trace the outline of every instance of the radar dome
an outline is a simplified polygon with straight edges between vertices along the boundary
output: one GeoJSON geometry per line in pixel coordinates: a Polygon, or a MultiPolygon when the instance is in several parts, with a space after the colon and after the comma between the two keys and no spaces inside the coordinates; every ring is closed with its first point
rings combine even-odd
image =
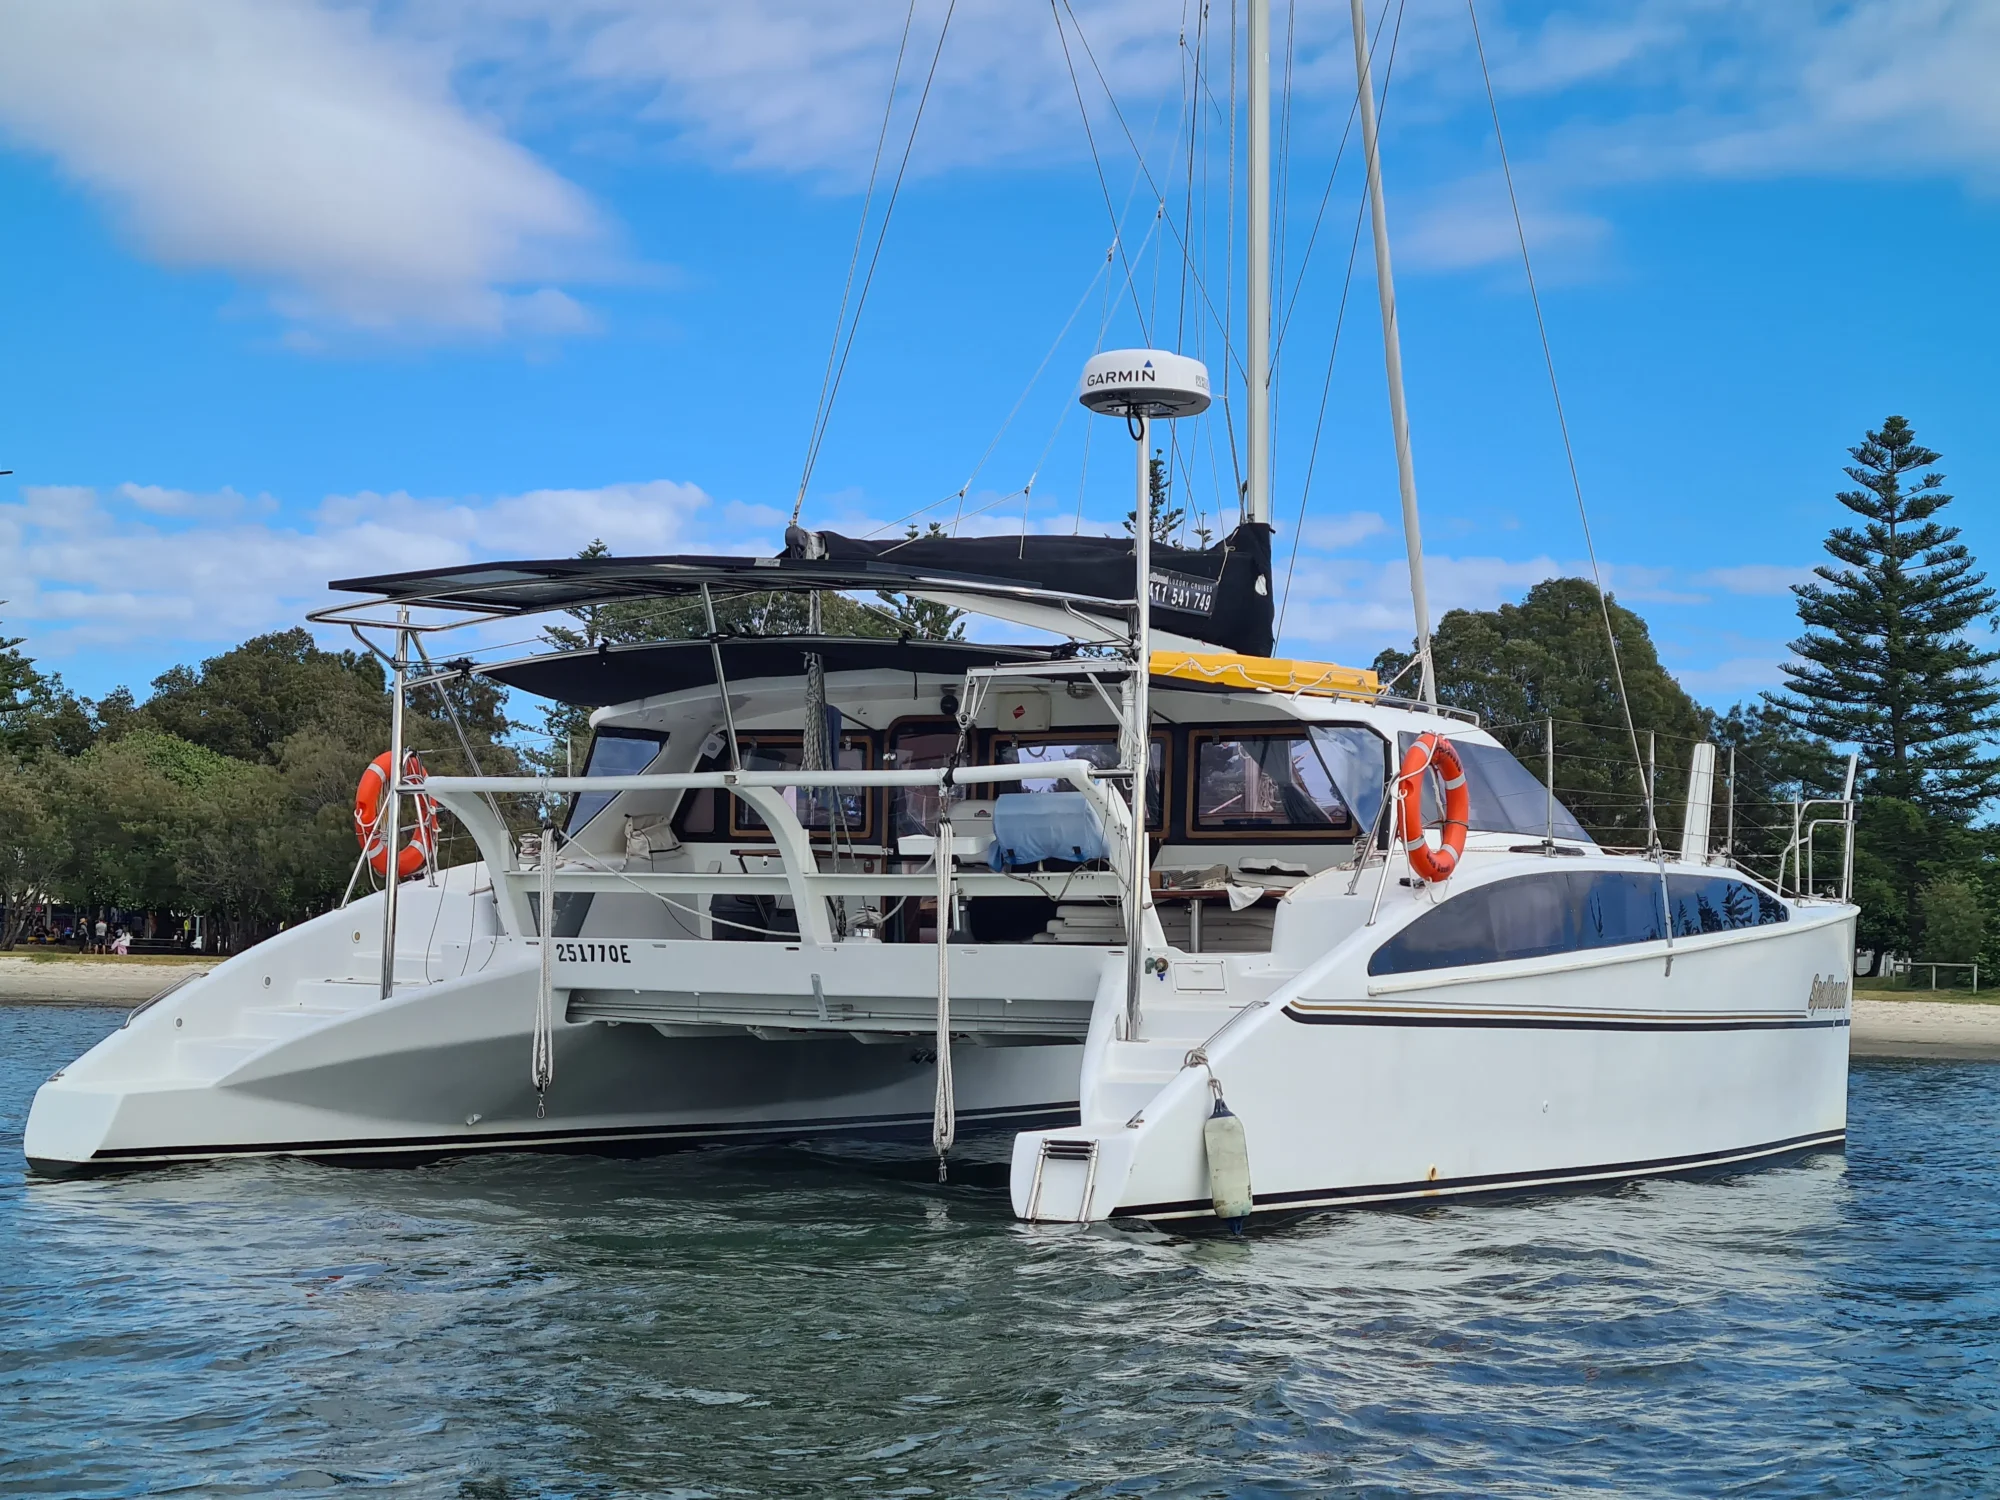
{"type": "Polygon", "coordinates": [[[1210,406],[1210,383],[1204,363],[1169,351],[1142,349],[1105,351],[1092,357],[1086,364],[1077,399],[1089,410],[1102,414],[1171,419],[1198,415],[1210,406]]]}

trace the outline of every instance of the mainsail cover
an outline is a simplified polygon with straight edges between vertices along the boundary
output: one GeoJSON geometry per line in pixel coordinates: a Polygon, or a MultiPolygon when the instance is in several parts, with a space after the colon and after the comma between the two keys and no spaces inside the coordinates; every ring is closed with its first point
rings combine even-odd
{"type": "MultiPolygon", "coordinates": [[[[1130,537],[1015,535],[983,537],[922,536],[899,540],[869,540],[794,528],[788,535],[787,558],[898,565],[924,570],[1009,580],[1055,592],[1111,601],[1134,600],[1134,547],[1130,537]]],[[[1155,544],[1151,549],[1151,617],[1154,628],[1251,656],[1268,657],[1274,645],[1270,526],[1245,522],[1214,547],[1191,549],[1155,544]]]]}

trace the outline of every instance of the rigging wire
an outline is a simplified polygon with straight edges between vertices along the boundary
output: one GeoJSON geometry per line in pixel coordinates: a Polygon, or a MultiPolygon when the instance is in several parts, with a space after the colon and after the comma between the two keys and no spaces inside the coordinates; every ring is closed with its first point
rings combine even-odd
{"type": "MultiPolygon", "coordinates": [[[[1139,145],[1096,58],[1080,22],[1067,0],[1059,0],[1070,18],[1070,25],[1075,29],[1078,42],[1091,65],[1113,114],[1137,162],[1139,171],[1143,176],[1157,203],[1164,207],[1166,200],[1165,192],[1147,164],[1144,152],[1139,145]]],[[[1211,319],[1220,327],[1225,323],[1225,313],[1218,313],[1199,270],[1191,271],[1195,288],[1211,319]]],[[[1166,225],[1169,233],[1174,239],[1184,258],[1189,254],[1188,244],[1182,231],[1173,221],[1170,215],[1166,215],[1166,225]]],[[[1240,376],[1242,368],[1231,347],[1226,357],[1235,364],[1240,376]]],[[[1075,74],[1072,66],[1071,73],[1074,82],[1075,74]]],[[[1232,83],[1232,101],[1234,96],[1232,83]]],[[[1052,5],[1059,2],[1052,0],[1052,5]]]]}
{"type": "MultiPolygon", "coordinates": [[[[1277,635],[1281,637],[1286,617],[1307,506],[1330,393],[1331,381],[1358,256],[1358,241],[1368,200],[1365,175],[1357,208],[1345,275],[1325,372],[1315,427],[1304,477],[1278,617],[1277,635]]],[[[1383,72],[1381,109],[1385,111],[1395,62],[1406,0],[1396,7],[1396,24],[1390,39],[1390,49],[1383,72]]],[[[1388,11],[1385,5],[1382,23],[1378,23],[1374,45],[1379,42],[1381,25],[1387,22],[1388,11]]],[[[1351,127],[1355,111],[1351,108],[1349,123],[1351,127]]],[[[1341,145],[1343,151],[1347,140],[1344,133],[1341,145]]],[[[1333,181],[1329,178],[1328,194],[1333,181]]]]}
{"type": "MultiPolygon", "coordinates": [[[[840,351],[812,431],[793,515],[793,524],[797,523],[859,327],[860,318],[875,275],[932,88],[943,49],[955,11],[957,0],[949,0],[938,37],[873,247],[851,320],[847,324],[844,344],[837,324],[834,340],[840,351]]],[[[889,106],[893,108],[895,86],[892,82],[889,106]]],[[[899,50],[898,70],[900,74],[901,54],[899,50]]]]}
{"type": "Polygon", "coordinates": [[[1618,643],[1602,581],[1578,469],[1531,260],[1476,11],[1475,0],[1466,1],[1506,185],[1562,441],[1610,653],[1618,699],[1651,826],[1657,822],[1653,807],[1653,790],[1646,776],[1623,674],[1618,643]]]}
{"type": "Polygon", "coordinates": [[[1139,323],[1142,341],[1150,342],[1146,312],[1132,283],[1135,268],[1123,245],[1121,220],[1113,204],[1083,97],[1057,0],[1050,0],[1052,19],[1057,27],[1059,40],[1072,85],[1086,139],[1120,259],[1125,262],[1128,288],[1131,293],[1134,311],[1139,323]]]}
{"type": "MultiPolygon", "coordinates": [[[[1284,309],[1273,338],[1273,360],[1278,358],[1299,299],[1341,163],[1358,114],[1359,98],[1358,92],[1349,112],[1324,189],[1293,280],[1290,295],[1284,299],[1284,309]]],[[[1379,48],[1382,29],[1388,24],[1390,9],[1385,5],[1369,46],[1370,62],[1379,48]]],[[[1396,12],[1399,24],[1402,13],[1400,6],[1396,12]]]]}
{"type": "MultiPolygon", "coordinates": [[[[844,328],[855,274],[869,221],[882,158],[913,22],[917,0],[910,1],[900,39],[861,212],[843,286],[843,291],[815,409],[813,430],[816,434],[822,419],[844,328]]],[[[792,518],[793,524],[797,524],[804,500],[806,476],[803,475],[792,518]]],[[[809,475],[811,445],[809,441],[809,475]]]]}

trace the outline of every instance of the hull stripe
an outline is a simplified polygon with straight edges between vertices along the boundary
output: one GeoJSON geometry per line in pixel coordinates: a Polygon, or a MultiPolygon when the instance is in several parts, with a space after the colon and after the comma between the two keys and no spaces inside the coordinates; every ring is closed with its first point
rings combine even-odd
{"type": "Polygon", "coordinates": [[[1415,1028],[1686,1032],[1837,1029],[1849,1027],[1849,1018],[1748,1018],[1630,1019],[1562,1014],[1450,1012],[1446,1013],[1327,1010],[1304,1010],[1287,1005],[1283,1014],[1297,1022],[1312,1025],[1415,1028]]]}
{"type": "MultiPolygon", "coordinates": [[[[1673,1174],[1784,1154],[1844,1148],[1846,1136],[1844,1128],[1711,1152],[1626,1162],[1477,1175],[1449,1179],[1322,1188],[1252,1195],[1255,1211],[1288,1210],[1351,1203],[1433,1199],[1474,1194],[1511,1192],[1572,1183],[1673,1174]]],[[[1119,1206],[1113,1217],[1178,1218],[1213,1215],[1213,1205],[1205,1199],[1119,1206]]]]}
{"type": "MultiPolygon", "coordinates": [[[[471,1134],[349,1138],[336,1140],[197,1145],[168,1148],[130,1147],[100,1149],[85,1163],[49,1162],[50,1169],[112,1163],[166,1163],[235,1156],[292,1155],[313,1156],[426,1152],[518,1151],[598,1144],[657,1141],[693,1145],[914,1128],[930,1129],[932,1114],[928,1112],[751,1122],[705,1122],[670,1125],[600,1126],[471,1134]]],[[[1055,1128],[1078,1123],[1078,1107],[1074,1102],[959,1111],[961,1125],[1021,1128],[1055,1128]]]]}

